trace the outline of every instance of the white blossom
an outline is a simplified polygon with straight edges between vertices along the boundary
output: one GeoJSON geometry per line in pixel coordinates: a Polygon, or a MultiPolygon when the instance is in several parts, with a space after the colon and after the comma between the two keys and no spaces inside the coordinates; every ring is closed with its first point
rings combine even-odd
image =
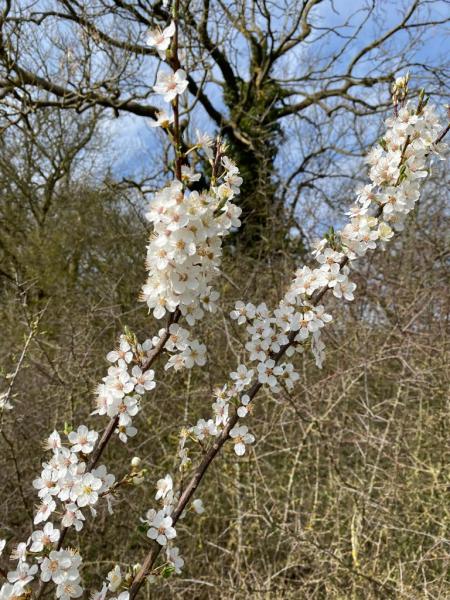
{"type": "Polygon", "coordinates": [[[119,565],[117,565],[107,574],[108,585],[108,589],[113,592],[118,590],[122,582],[122,575],[121,570],[119,565]]]}
{"type": "Polygon", "coordinates": [[[197,423],[192,429],[192,431],[196,437],[200,441],[204,439],[208,436],[216,436],[218,432],[215,422],[211,418],[207,421],[204,419],[200,419],[197,423]]]}
{"type": "Polygon", "coordinates": [[[70,598],[79,598],[83,593],[83,589],[77,581],[65,581],[57,585],[56,590],[56,597],[62,600],[70,600],[70,598]]]}
{"type": "Polygon", "coordinates": [[[294,371],[294,367],[292,363],[286,363],[281,366],[283,370],[280,378],[286,386],[288,390],[292,390],[296,381],[299,379],[299,374],[294,371]]]}
{"type": "Polygon", "coordinates": [[[170,547],[168,546],[166,551],[167,557],[168,562],[174,567],[175,573],[180,574],[183,566],[184,566],[184,559],[180,556],[178,547],[170,547]]]}
{"type": "Polygon", "coordinates": [[[62,518],[61,523],[63,527],[69,527],[73,526],[76,531],[81,531],[85,518],[82,512],[79,508],[75,503],[70,503],[65,505],[65,511],[62,518]]]}
{"type": "Polygon", "coordinates": [[[22,587],[24,587],[33,580],[38,570],[38,565],[30,565],[26,562],[20,561],[17,565],[16,570],[8,572],[7,576],[9,583],[13,584],[18,583],[22,587]]]}
{"type": "Polygon", "coordinates": [[[164,478],[157,481],[157,492],[155,498],[156,500],[165,498],[167,494],[173,490],[173,481],[171,475],[167,474],[164,478]]]}
{"type": "Polygon", "coordinates": [[[237,368],[236,372],[230,373],[230,377],[235,381],[234,388],[239,392],[248,387],[251,382],[253,375],[254,371],[241,364],[237,368]]]}
{"type": "Polygon", "coordinates": [[[54,544],[59,541],[60,535],[60,531],[54,527],[51,522],[47,522],[42,530],[34,531],[31,535],[31,543],[30,552],[39,552],[43,550],[45,546],[50,546],[48,545],[54,544]]]}
{"type": "Polygon", "coordinates": [[[332,288],[333,294],[336,298],[340,298],[344,297],[348,301],[354,300],[354,297],[353,293],[356,288],[356,284],[348,280],[348,271],[350,270],[344,268],[340,273],[335,276],[333,280],[330,280],[328,285],[332,288]]]}
{"type": "Polygon", "coordinates": [[[163,546],[167,544],[167,541],[176,537],[176,532],[172,524],[172,518],[165,515],[164,511],[158,511],[154,516],[149,524],[150,528],[147,532],[147,536],[151,539],[156,540],[159,544],[163,546]]]}
{"type": "Polygon", "coordinates": [[[51,496],[44,497],[42,502],[39,506],[34,518],[34,524],[36,525],[42,522],[46,522],[52,513],[56,508],[56,504],[54,500],[53,500],[51,496]]]}
{"type": "Polygon", "coordinates": [[[126,338],[122,335],[119,341],[119,347],[117,350],[109,352],[106,357],[108,361],[113,363],[121,361],[123,362],[120,364],[126,363],[130,363],[133,358],[133,353],[130,345],[126,338]]]}
{"type": "Polygon", "coordinates": [[[271,388],[276,387],[277,383],[277,376],[281,375],[283,371],[281,367],[276,365],[274,359],[269,359],[265,361],[260,363],[259,363],[257,367],[258,375],[258,381],[263,384],[268,384],[271,388]]]}
{"type": "Polygon", "coordinates": [[[229,402],[221,398],[218,398],[212,406],[215,417],[215,423],[216,427],[223,425],[225,426],[228,420],[229,406],[229,402]]]}
{"type": "Polygon", "coordinates": [[[59,434],[56,430],[54,430],[47,439],[46,444],[45,442],[44,448],[47,450],[53,450],[53,451],[61,448],[61,438],[59,434]]]}
{"type": "Polygon", "coordinates": [[[129,426],[124,425],[120,425],[116,430],[118,432],[118,436],[120,440],[124,443],[127,443],[128,439],[128,438],[133,437],[137,434],[137,430],[134,426],[128,425],[129,426]]]}
{"type": "Polygon", "coordinates": [[[11,560],[15,560],[25,562],[27,557],[27,549],[30,541],[29,539],[25,542],[21,542],[17,544],[17,545],[11,553],[10,558],[11,560]]]}
{"type": "Polygon", "coordinates": [[[214,156],[213,154],[212,147],[215,141],[206,133],[202,132],[197,129],[196,132],[197,141],[197,145],[201,148],[206,155],[209,160],[212,161],[214,156]]]}
{"type": "Polygon", "coordinates": [[[254,436],[248,432],[248,427],[244,425],[240,426],[236,424],[230,432],[230,436],[234,444],[234,450],[237,455],[240,456],[244,455],[246,448],[246,444],[252,444],[255,440],[254,436]]]}
{"type": "Polygon", "coordinates": [[[101,465],[91,471],[92,474],[95,478],[100,480],[102,485],[99,490],[99,494],[107,492],[113,485],[115,481],[115,476],[112,474],[107,472],[107,469],[105,465],[101,465]]]}
{"type": "Polygon", "coordinates": [[[51,580],[56,584],[61,584],[66,581],[71,581],[76,582],[79,576],[78,569],[82,559],[78,555],[63,549],[61,550],[53,550],[50,552],[48,557],[44,557],[41,567],[41,577],[42,581],[47,582],[51,580]]]}
{"type": "Polygon", "coordinates": [[[74,492],[78,506],[81,508],[88,505],[96,504],[99,492],[103,485],[101,479],[97,478],[91,473],[86,473],[81,477],[79,482],[75,485],[74,492]]]}
{"type": "Polygon", "coordinates": [[[235,320],[237,320],[238,325],[246,323],[249,319],[250,320],[254,319],[256,314],[256,309],[254,305],[250,303],[245,304],[245,303],[241,301],[237,301],[235,304],[235,309],[230,313],[230,317],[235,320]]]}
{"type": "Polygon", "coordinates": [[[199,343],[196,339],[190,343],[190,345],[182,352],[182,356],[184,360],[184,364],[186,368],[190,369],[196,364],[202,366],[206,364],[206,345],[199,343]]]}
{"type": "Polygon", "coordinates": [[[297,335],[296,340],[301,341],[307,339],[311,333],[319,329],[320,325],[313,312],[314,311],[310,310],[303,313],[296,313],[295,318],[295,323],[292,327],[293,331],[298,331],[297,335]]]}
{"type": "Polygon", "coordinates": [[[165,101],[170,102],[175,99],[176,96],[181,94],[186,90],[188,83],[185,71],[179,68],[175,73],[165,72],[159,71],[156,84],[153,88],[156,93],[163,95],[165,101]]]}
{"type": "Polygon", "coordinates": [[[69,442],[72,444],[72,452],[81,452],[84,454],[88,454],[92,452],[94,448],[95,443],[98,437],[98,432],[91,430],[89,431],[85,425],[80,425],[75,433],[75,431],[70,432],[68,435],[69,442]]]}
{"type": "Polygon", "coordinates": [[[175,32],[175,23],[172,21],[169,26],[162,30],[159,28],[152,30],[148,33],[146,38],[146,42],[148,46],[156,48],[161,59],[164,60],[165,58],[165,54],[171,43],[171,39],[175,32]]]}
{"type": "Polygon", "coordinates": [[[41,473],[41,476],[33,480],[33,486],[38,492],[38,496],[41,498],[58,494],[60,490],[58,483],[58,473],[53,469],[44,467],[41,473]]]}

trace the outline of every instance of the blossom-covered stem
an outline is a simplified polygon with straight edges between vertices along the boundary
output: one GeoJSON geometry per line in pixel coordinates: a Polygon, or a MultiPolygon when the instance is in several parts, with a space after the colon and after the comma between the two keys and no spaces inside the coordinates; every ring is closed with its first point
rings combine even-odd
{"type": "MultiPolygon", "coordinates": [[[[117,426],[119,419],[119,415],[117,415],[111,419],[91,457],[87,467],[87,471],[92,470],[97,464],[102,455],[104,450],[117,426]]],[[[169,337],[169,331],[170,325],[177,322],[180,316],[180,312],[178,310],[168,316],[169,318],[165,329],[154,349],[150,352],[148,357],[142,366],[144,370],[148,370],[159,355],[160,355],[169,337]]]]}
{"type": "MultiPolygon", "coordinates": [[[[174,313],[170,313],[166,327],[158,342],[148,356],[142,366],[143,370],[149,369],[161,353],[170,335],[169,332],[170,325],[177,322],[180,317],[180,311],[176,310],[174,313]]],[[[102,455],[105,448],[118,424],[119,419],[119,415],[117,415],[111,419],[106,429],[92,455],[87,467],[87,471],[92,470],[96,466],[102,455]]]]}
{"type": "MultiPolygon", "coordinates": [[[[119,423],[119,414],[111,419],[95,449],[94,450],[87,466],[86,472],[92,471],[96,466],[119,423]]],[[[172,324],[178,322],[181,314],[178,308],[174,313],[170,313],[166,327],[158,342],[148,356],[142,366],[143,370],[148,370],[162,352],[166,343],[170,336],[169,329],[172,324]]],[[[61,529],[61,534],[57,544],[57,550],[61,549],[68,530],[66,527],[61,529]]],[[[36,596],[36,600],[40,599],[47,586],[48,582],[41,581],[36,596]]]]}
{"type": "MultiPolygon", "coordinates": [[[[182,181],[182,168],[183,158],[181,148],[181,144],[179,114],[179,95],[176,95],[172,103],[174,118],[174,140],[175,162],[175,176],[178,181],[182,181]]],[[[175,0],[173,7],[173,20],[175,27],[174,35],[172,40],[171,59],[171,63],[175,71],[180,68],[180,63],[178,55],[178,24],[179,0],[175,0]]]]}
{"type": "MultiPolygon", "coordinates": [[[[109,496],[122,481],[141,483],[145,470],[137,471],[134,457],[131,472],[117,483],[114,475],[107,472],[105,465],[97,466],[114,432],[123,443],[137,434],[131,420],[140,410],[141,396],[155,387],[154,372],[150,367],[155,359],[165,350],[171,355],[164,368],[177,370],[206,364],[206,345],[190,338],[189,331],[178,324],[182,314],[191,327],[208,312],[215,312],[218,293],[210,284],[219,272],[222,254],[222,238],[240,225],[241,208],[232,202],[242,183],[238,168],[225,153],[226,147],[218,141],[213,153],[213,141],[208,135],[197,132],[197,143],[185,152],[182,137],[178,97],[189,86],[185,71],[181,69],[178,54],[178,34],[175,24],[178,14],[179,0],[174,0],[173,20],[164,30],[158,29],[148,33],[148,45],[155,47],[162,60],[167,60],[174,72],[159,71],[154,90],[172,105],[176,118],[162,110],[152,125],[168,128],[174,148],[174,180],[155,194],[146,217],[154,225],[147,249],[146,266],[149,274],[139,299],[146,302],[156,320],[169,313],[167,325],[158,331],[157,335],[140,343],[132,332],[126,330],[117,347],[106,355],[106,359],[112,364],[96,389],[96,410],[91,414],[108,415],[109,421],[102,435],[84,425],[64,432],[69,442],[69,448],[55,429],[44,446],[53,453],[50,460],[43,463],[41,476],[32,481],[41,501],[33,521],[35,525],[47,521],[52,513],[58,514],[62,508],[61,530],[48,521],[42,529],[34,530],[29,540],[20,544],[17,569],[8,573],[8,582],[0,590],[0,597],[12,600],[39,572],[40,582],[34,599],[43,597],[49,581],[56,585],[55,597],[65,600],[82,595],[80,568],[82,558],[76,550],[62,547],[69,527],[81,530],[86,519],[82,509],[89,506],[94,517],[97,512],[92,507],[102,497],[109,496]],[[203,192],[189,190],[188,182],[199,181],[202,177],[186,164],[186,155],[193,150],[214,165],[214,182],[203,192]],[[26,561],[29,555],[37,563],[30,565],[26,561]]],[[[170,526],[171,518],[160,511],[154,517],[147,536],[161,543],[174,538],[177,532],[170,526]]],[[[184,562],[176,547],[168,547],[168,559],[179,570],[184,562]]],[[[173,483],[169,476],[162,488],[163,500],[168,501],[166,486],[173,483]]],[[[125,600],[129,593],[124,592],[119,595],[120,600],[125,600]]],[[[103,589],[96,597],[105,598],[103,589]]]]}
{"type": "MultiPolygon", "coordinates": [[[[208,450],[199,464],[186,487],[182,492],[176,507],[171,514],[172,526],[175,525],[192,498],[210,465],[230,436],[230,433],[240,419],[237,410],[230,418],[221,432],[212,445],[208,450]]],[[[162,548],[158,542],[152,540],[150,549],[145,558],[140,570],[136,575],[129,590],[129,596],[130,600],[134,599],[148,576],[162,548]]],[[[270,354],[270,358],[277,364],[289,347],[296,343],[297,331],[291,331],[288,337],[288,342],[280,348],[278,352],[270,354]]],[[[310,305],[317,306],[330,289],[328,284],[316,290],[310,301],[310,305]]],[[[250,402],[254,399],[262,386],[259,381],[255,380],[247,393],[250,402]]],[[[450,128],[449,124],[435,141],[435,144],[440,143],[450,128]]],[[[383,206],[379,205],[373,216],[378,219],[383,214],[383,206]]],[[[345,254],[339,263],[341,270],[349,261],[349,257],[345,254]]],[[[401,155],[399,168],[403,162],[406,146],[401,155]]]]}
{"type": "MultiPolygon", "coordinates": [[[[183,492],[173,513],[171,515],[174,526],[192,498],[196,490],[203,478],[208,468],[230,436],[230,432],[240,419],[236,411],[230,418],[219,436],[218,436],[201,461],[183,492]]],[[[149,573],[162,548],[156,541],[152,541],[150,550],[145,559],[140,570],[135,577],[129,590],[130,600],[134,599],[149,573]]],[[[292,332],[289,337],[289,342],[281,347],[279,352],[275,354],[269,356],[277,363],[285,353],[288,347],[292,345],[298,332],[292,332]]],[[[251,402],[255,397],[263,385],[257,379],[252,385],[247,394],[251,402]]],[[[311,302],[316,305],[325,294],[328,289],[325,285],[320,291],[316,299],[311,302]]]]}

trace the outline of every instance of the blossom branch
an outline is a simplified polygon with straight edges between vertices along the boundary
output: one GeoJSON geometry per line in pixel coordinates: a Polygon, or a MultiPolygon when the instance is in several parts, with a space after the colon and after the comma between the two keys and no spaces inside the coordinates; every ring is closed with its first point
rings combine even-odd
{"type": "MultiPolygon", "coordinates": [[[[93,451],[86,467],[86,472],[89,473],[96,467],[103,453],[111,439],[114,432],[119,425],[120,413],[111,418],[102,436],[93,451]]],[[[165,345],[170,336],[169,331],[171,325],[179,320],[180,314],[179,310],[169,315],[166,327],[155,347],[149,353],[147,357],[142,363],[142,367],[144,371],[148,370],[162,353],[165,345]]],[[[64,527],[61,532],[56,548],[57,551],[61,550],[70,527],[64,527]]],[[[39,588],[36,595],[36,599],[39,600],[47,588],[48,582],[41,581],[39,588]]]]}
{"type": "MultiPolygon", "coordinates": [[[[210,283],[219,271],[222,251],[222,237],[240,225],[239,216],[242,210],[231,202],[242,182],[238,168],[225,154],[225,147],[219,140],[215,145],[208,135],[197,134],[197,143],[186,150],[181,137],[178,96],[187,89],[186,73],[179,67],[177,30],[173,20],[166,29],[150,32],[147,41],[175,70],[171,73],[160,71],[154,90],[172,105],[173,116],[161,110],[152,125],[167,129],[174,145],[175,163],[175,180],[157,193],[146,217],[154,226],[147,249],[148,278],[142,289],[141,297],[156,319],[167,318],[167,324],[157,335],[140,344],[135,335],[127,330],[120,338],[118,347],[107,354],[107,360],[112,363],[97,390],[96,409],[92,414],[107,415],[110,419],[101,437],[98,432],[81,425],[75,430],[69,425],[64,432],[68,439],[68,445],[56,430],[47,438],[46,447],[52,454],[49,461],[43,463],[41,475],[32,482],[41,501],[34,518],[34,525],[45,523],[42,529],[35,529],[27,541],[19,544],[15,553],[18,560],[17,569],[7,574],[9,580],[0,591],[8,599],[31,593],[28,587],[39,571],[40,577],[36,598],[43,596],[49,582],[56,586],[56,597],[65,600],[82,595],[80,568],[82,560],[77,550],[62,548],[69,528],[82,529],[86,518],[83,509],[88,507],[95,518],[94,507],[101,498],[105,498],[110,509],[111,498],[120,485],[142,483],[145,469],[139,470],[140,459],[136,456],[131,465],[132,470],[118,481],[99,461],[114,433],[125,443],[138,432],[131,419],[140,411],[142,395],[155,387],[154,372],[150,367],[163,350],[171,354],[164,369],[187,369],[206,363],[206,346],[190,338],[190,332],[178,324],[182,316],[191,327],[208,312],[215,312],[218,295],[210,283]],[[214,175],[210,188],[200,193],[189,190],[186,183],[199,181],[201,175],[193,172],[185,158],[193,150],[211,163],[214,175]],[[49,517],[62,508],[61,530],[54,526],[49,517]]],[[[104,600],[107,590],[115,591],[121,580],[120,569],[117,565],[108,575],[109,581],[95,597],[104,600]]],[[[118,600],[127,600],[128,592],[122,592],[118,600]]],[[[178,7],[177,2],[173,11],[176,18],[178,7]]],[[[177,555],[174,547],[171,560],[177,555]]]]}
{"type": "MultiPolygon", "coordinates": [[[[94,450],[87,466],[87,470],[92,470],[96,466],[102,455],[113,433],[117,427],[119,419],[119,415],[115,415],[109,422],[97,446],[94,450]]],[[[181,313],[177,311],[169,315],[167,325],[157,344],[149,354],[147,359],[142,364],[143,371],[144,370],[150,369],[154,362],[161,354],[170,335],[169,331],[171,323],[177,323],[181,313]]]]}
{"type": "MultiPolygon", "coordinates": [[[[169,529],[175,525],[191,500],[209,467],[232,434],[240,418],[239,408],[228,420],[213,442],[196,468],[188,484],[182,491],[175,508],[169,512],[170,525],[169,529]]],[[[129,596],[130,600],[134,599],[151,571],[158,556],[167,542],[158,538],[152,541],[150,549],[145,558],[129,589],[129,596]]],[[[417,141],[417,135],[408,134],[400,152],[397,156],[398,162],[390,177],[395,179],[394,188],[398,188],[407,176],[408,167],[414,179],[414,174],[410,168],[413,164],[413,155],[408,155],[408,149],[413,142],[413,136],[417,141]]],[[[299,327],[292,327],[286,341],[277,352],[271,351],[268,356],[271,363],[270,372],[275,372],[276,366],[289,349],[301,343],[298,336],[299,327]]],[[[325,295],[337,285],[341,286],[340,295],[345,294],[344,279],[337,282],[331,279],[310,293],[311,297],[307,304],[308,310],[314,307],[318,307],[325,295]]],[[[347,247],[340,246],[347,252],[339,257],[334,250],[328,254],[334,257],[331,263],[336,265],[335,274],[344,273],[350,260],[356,258],[350,239],[346,239],[347,247]]],[[[379,218],[386,212],[385,216],[389,216],[392,197],[388,195],[384,203],[379,203],[375,210],[370,222],[372,226],[378,223],[379,218]]],[[[245,395],[245,406],[252,402],[263,385],[264,380],[259,375],[245,394],[240,395],[241,401],[245,395]]],[[[442,141],[449,130],[449,124],[434,140],[424,154],[424,159],[442,141]]],[[[421,95],[415,115],[421,116],[426,103],[421,95]]],[[[364,254],[370,245],[362,247],[354,247],[358,254],[364,254]]],[[[334,235],[324,241],[332,245],[338,245],[334,235]]],[[[370,234],[364,233],[362,240],[370,241],[370,234]]],[[[392,235],[383,228],[385,236],[389,239],[392,235]]],[[[414,113],[408,119],[415,125],[414,113]]],[[[345,228],[341,235],[341,240],[345,239],[345,228]]],[[[418,171],[423,168],[419,160],[418,171]]],[[[322,244],[321,251],[326,244],[322,244]]],[[[351,290],[346,292],[351,295],[351,290]]],[[[364,210],[358,214],[364,214],[364,210]]],[[[407,118],[403,113],[402,117],[407,118]]]]}

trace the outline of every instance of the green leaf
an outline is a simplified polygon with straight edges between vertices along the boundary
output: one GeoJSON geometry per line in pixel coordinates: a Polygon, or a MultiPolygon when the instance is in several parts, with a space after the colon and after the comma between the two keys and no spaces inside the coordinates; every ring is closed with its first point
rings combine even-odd
{"type": "Polygon", "coordinates": [[[175,571],[175,570],[174,566],[170,565],[166,565],[162,570],[161,572],[161,576],[164,578],[169,578],[175,571]]]}

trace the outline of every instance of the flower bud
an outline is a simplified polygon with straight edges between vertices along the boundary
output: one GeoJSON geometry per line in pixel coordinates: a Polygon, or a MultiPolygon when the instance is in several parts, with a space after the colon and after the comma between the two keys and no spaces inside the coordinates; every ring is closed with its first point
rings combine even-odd
{"type": "Polygon", "coordinates": [[[200,499],[195,499],[192,503],[192,504],[194,510],[197,514],[201,514],[205,512],[205,509],[203,505],[203,501],[200,499]]]}
{"type": "Polygon", "coordinates": [[[138,468],[140,465],[142,461],[141,460],[139,457],[136,456],[132,458],[131,462],[131,466],[134,468],[138,468]]]}

